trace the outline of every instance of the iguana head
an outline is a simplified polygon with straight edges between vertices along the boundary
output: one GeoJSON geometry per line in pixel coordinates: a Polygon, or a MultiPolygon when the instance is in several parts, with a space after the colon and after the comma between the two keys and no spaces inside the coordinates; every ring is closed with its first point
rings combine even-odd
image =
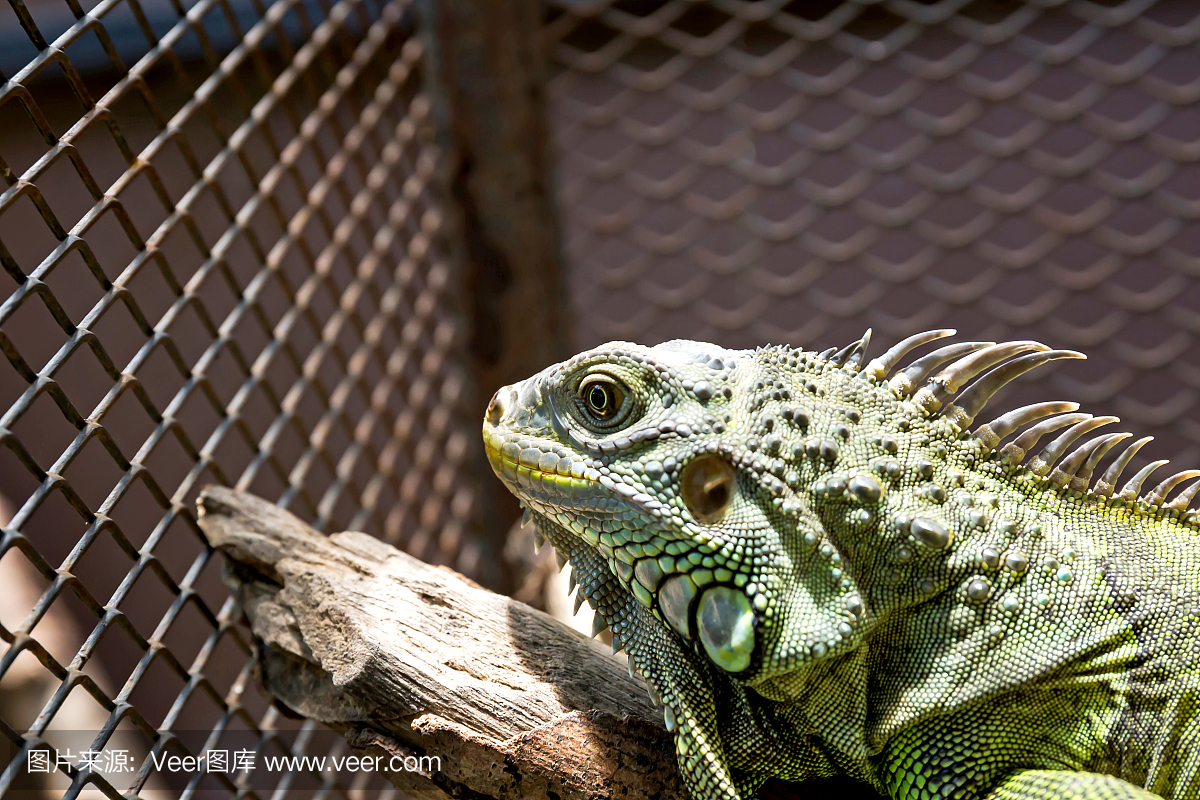
{"type": "MultiPolygon", "coordinates": [[[[566,529],[600,553],[618,582],[663,625],[699,649],[720,669],[743,678],[788,669],[845,641],[864,608],[854,582],[811,511],[804,482],[837,461],[842,441],[826,422],[828,402],[768,369],[815,369],[803,355],[782,351],[734,352],[698,342],[674,341],[652,348],[617,342],[589,351],[497,393],[488,410],[484,436],[494,470],[534,513],[566,529]]],[[[864,497],[882,492],[877,480],[866,476],[853,484],[864,497]]]]}
{"type": "MultiPolygon", "coordinates": [[[[910,455],[915,444],[931,451],[956,442],[970,410],[941,406],[965,374],[938,374],[929,386],[906,396],[928,363],[883,382],[892,365],[885,358],[860,369],[865,339],[838,353],[819,354],[781,347],[737,352],[698,342],[673,341],[652,348],[617,341],[581,354],[494,395],[483,432],[494,471],[542,523],[559,527],[598,552],[619,584],[658,621],[734,679],[752,684],[853,648],[871,622],[878,592],[863,592],[874,560],[899,548],[936,552],[949,546],[954,530],[935,514],[904,515],[901,503],[888,504],[889,492],[927,482],[935,466],[910,455]]],[[[1049,359],[1076,355],[1027,341],[1002,345],[975,342],[950,347],[938,363],[975,353],[968,378],[1020,352],[1037,351],[1013,362],[1023,371],[1049,359]]],[[[922,342],[949,332],[923,334],[922,342]]]]}

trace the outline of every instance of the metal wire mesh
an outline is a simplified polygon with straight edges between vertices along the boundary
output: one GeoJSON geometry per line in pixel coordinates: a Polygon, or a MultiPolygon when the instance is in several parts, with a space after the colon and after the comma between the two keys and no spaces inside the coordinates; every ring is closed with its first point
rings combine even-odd
{"type": "MultiPolygon", "coordinates": [[[[438,245],[445,226],[437,184],[444,157],[430,141],[430,100],[420,82],[426,60],[403,0],[12,0],[0,10],[0,284],[0,489],[0,640],[0,746],[7,747],[0,787],[67,792],[269,793],[308,787],[322,793],[381,786],[377,778],[305,772],[162,772],[145,753],[199,753],[226,745],[258,752],[326,753],[341,747],[327,731],[283,719],[251,690],[250,650],[191,515],[196,491],[215,480],[278,500],[322,529],[361,529],[474,575],[489,556],[477,534],[478,490],[464,466],[476,444],[456,266],[438,245]],[[63,753],[81,728],[91,748],[132,736],[137,768],[125,778],[83,765],[34,780],[25,769],[29,752],[63,753]]],[[[885,340],[944,324],[976,338],[1029,337],[1089,351],[1091,361],[1055,368],[1051,392],[1161,437],[1144,455],[1200,462],[1200,8],[1188,0],[549,0],[543,34],[554,69],[550,87],[576,343],[689,336],[741,347],[772,341],[824,347],[856,339],[867,323],[885,340]]],[[[1010,402],[1049,396],[1030,382],[1010,402]]]]}
{"type": "Polygon", "coordinates": [[[1051,385],[1025,384],[1010,402],[1070,398],[1095,413],[1118,413],[1130,429],[1159,436],[1147,457],[1176,457],[1186,465],[1200,462],[1200,91],[1200,6],[1190,0],[888,0],[871,3],[834,0],[554,0],[543,31],[553,63],[550,95],[560,158],[558,177],[580,346],[616,339],[699,338],[739,348],[781,341],[820,349],[854,341],[869,324],[886,343],[922,329],[954,326],[965,336],[990,339],[1029,338],[1088,351],[1090,360],[1046,370],[1051,385]]]}
{"type": "Polygon", "coordinates": [[[471,575],[480,561],[472,483],[457,479],[477,437],[457,290],[459,274],[438,245],[444,214],[435,183],[442,157],[429,135],[430,102],[420,83],[423,57],[406,0],[11,0],[0,12],[0,265],[0,450],[0,581],[7,596],[0,602],[0,795],[11,789],[116,795],[163,788],[187,797],[201,790],[257,795],[304,788],[320,792],[382,786],[382,778],[298,770],[160,770],[148,754],[202,755],[209,749],[308,754],[345,748],[332,733],[284,719],[251,689],[251,643],[235,622],[214,555],[203,544],[193,513],[195,495],[206,482],[226,483],[272,498],[322,529],[363,529],[429,560],[452,563],[471,575]],[[119,739],[135,761],[124,771],[81,762],[71,750],[111,748],[119,739]],[[30,754],[46,753],[62,768],[34,776],[30,754]]]}

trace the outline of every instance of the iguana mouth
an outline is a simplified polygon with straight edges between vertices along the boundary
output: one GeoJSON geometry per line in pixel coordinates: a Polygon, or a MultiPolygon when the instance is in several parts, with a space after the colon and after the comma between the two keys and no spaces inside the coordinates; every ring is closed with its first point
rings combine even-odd
{"type": "MultiPolygon", "coordinates": [[[[565,472],[560,472],[557,465],[565,460],[551,452],[540,455],[534,463],[529,455],[521,459],[522,450],[516,442],[506,441],[502,435],[485,431],[485,450],[493,470],[503,481],[528,482],[528,488],[553,489],[564,495],[575,497],[583,490],[592,489],[599,485],[598,474],[594,477],[587,476],[587,468],[580,466],[574,470],[580,473],[575,475],[568,464],[565,472]],[[542,458],[548,455],[554,458],[554,469],[550,469],[550,458],[542,458]]],[[[524,448],[531,451],[537,448],[524,448]]]]}
{"type": "MultiPolygon", "coordinates": [[[[489,420],[484,425],[483,437],[489,462],[497,476],[514,490],[524,495],[529,490],[546,492],[558,500],[570,500],[578,504],[605,499],[614,504],[625,504],[653,517],[663,514],[665,506],[655,498],[634,489],[627,484],[614,481],[573,454],[559,455],[563,448],[555,442],[528,436],[517,439],[495,431],[496,424],[489,420]]],[[[537,503],[537,496],[528,496],[526,500],[537,503]]]]}

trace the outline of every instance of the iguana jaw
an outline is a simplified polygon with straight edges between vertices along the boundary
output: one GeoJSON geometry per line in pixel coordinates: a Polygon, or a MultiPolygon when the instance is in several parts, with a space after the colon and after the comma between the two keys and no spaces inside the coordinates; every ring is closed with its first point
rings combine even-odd
{"type": "MultiPolygon", "coordinates": [[[[777,735],[743,730],[744,736],[728,739],[721,711],[734,695],[748,699],[758,693],[736,689],[738,683],[753,685],[772,681],[774,676],[759,674],[761,661],[741,673],[721,668],[721,660],[738,667],[744,652],[736,645],[746,629],[735,630],[745,617],[729,622],[727,643],[709,641],[707,648],[699,635],[701,607],[694,599],[683,607],[687,633],[680,634],[676,625],[661,617],[662,598],[670,589],[656,591],[648,604],[636,569],[631,580],[625,562],[614,559],[611,547],[581,530],[568,499],[587,509],[589,499],[628,503],[629,499],[584,476],[568,480],[562,475],[507,459],[485,423],[485,439],[490,463],[501,480],[531,508],[539,536],[551,541],[562,564],[569,559],[580,594],[597,610],[597,618],[613,628],[614,652],[623,647],[629,654],[631,667],[644,677],[654,700],[663,704],[666,727],[676,734],[676,747],[685,782],[693,796],[734,800],[753,796],[759,780],[748,770],[763,753],[776,753],[777,735]]],[[[726,594],[726,610],[738,611],[737,595],[726,594]]],[[[752,645],[759,653],[765,645],[760,632],[752,645]]],[[[794,680],[805,667],[788,669],[794,680]]],[[[711,606],[720,611],[716,599],[711,606]]]]}

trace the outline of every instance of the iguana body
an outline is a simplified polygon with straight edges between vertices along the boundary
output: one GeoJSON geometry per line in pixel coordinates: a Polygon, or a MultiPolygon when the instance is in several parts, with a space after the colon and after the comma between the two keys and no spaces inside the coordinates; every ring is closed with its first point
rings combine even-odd
{"type": "Polygon", "coordinates": [[[1045,403],[1018,409],[968,433],[968,425],[997,388],[1048,359],[1081,356],[1030,342],[954,344],[900,367],[907,352],[953,331],[913,336],[864,366],[867,339],[822,355],[783,347],[738,352],[681,340],[652,348],[611,342],[496,393],[483,432],[494,470],[531,511],[539,532],[572,562],[574,581],[663,703],[686,784],[696,800],[751,797],[769,776],[794,781],[846,772],[892,798],[1120,800],[1200,797],[1200,533],[1187,507],[1200,482],[1165,500],[1199,472],[1179,473],[1139,498],[1146,469],[1122,485],[1117,479],[1143,441],[1115,449],[1127,435],[1084,435],[1115,420],[1073,413],[1075,404],[1045,403]],[[1029,460],[1038,438],[1051,443],[1029,460]]]}

